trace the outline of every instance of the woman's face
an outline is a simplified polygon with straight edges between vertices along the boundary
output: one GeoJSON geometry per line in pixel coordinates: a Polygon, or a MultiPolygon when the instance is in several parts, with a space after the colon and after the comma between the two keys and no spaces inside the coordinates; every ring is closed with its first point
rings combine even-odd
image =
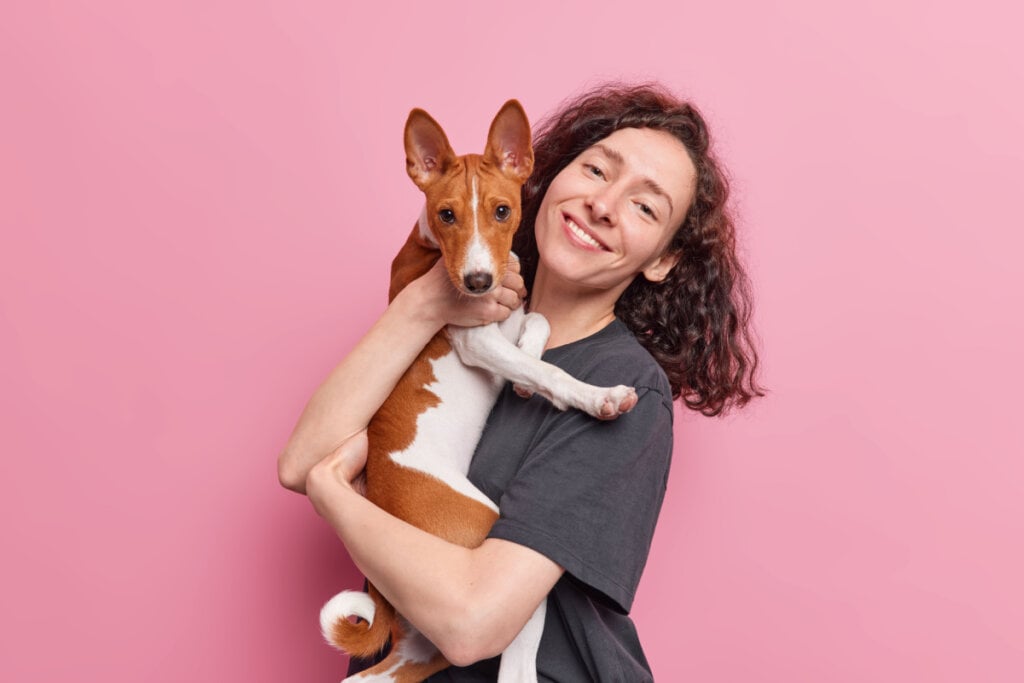
{"type": "Polygon", "coordinates": [[[540,260],[537,277],[590,289],[614,290],[615,298],[640,273],[654,282],[663,279],[678,259],[678,255],[664,253],[675,230],[682,222],[694,195],[696,170],[683,144],[668,132],[645,128],[624,128],[616,131],[584,151],[553,179],[539,208],[535,228],[540,260]]]}

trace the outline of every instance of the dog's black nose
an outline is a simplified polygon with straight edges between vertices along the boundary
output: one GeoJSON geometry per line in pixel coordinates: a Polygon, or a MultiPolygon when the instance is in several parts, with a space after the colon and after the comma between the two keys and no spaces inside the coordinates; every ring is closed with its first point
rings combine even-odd
{"type": "Polygon", "coordinates": [[[479,294],[487,292],[491,286],[493,281],[492,274],[485,272],[475,272],[464,277],[464,283],[467,290],[472,293],[479,294]]]}

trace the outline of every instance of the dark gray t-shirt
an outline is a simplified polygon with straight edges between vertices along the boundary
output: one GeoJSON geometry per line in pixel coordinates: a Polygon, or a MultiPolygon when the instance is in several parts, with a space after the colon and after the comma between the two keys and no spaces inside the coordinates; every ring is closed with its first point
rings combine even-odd
{"type": "MultiPolygon", "coordinates": [[[[595,335],[545,352],[544,359],[587,382],[604,386],[627,384],[637,388],[639,400],[633,411],[613,421],[600,421],[578,411],[559,412],[540,396],[524,401],[506,386],[491,414],[470,468],[469,479],[499,506],[500,517],[489,535],[535,549],[567,570],[549,596],[545,628],[537,660],[540,681],[608,681],[638,683],[652,678],[628,612],[645,563],[665,491],[672,448],[672,401],[667,376],[624,324],[616,320],[595,335]]],[[[495,681],[498,658],[463,669],[452,668],[433,676],[430,681],[495,681]]]]}
{"type": "MultiPolygon", "coordinates": [[[[670,386],[663,371],[622,322],[616,320],[590,337],[546,351],[543,358],[584,381],[602,386],[633,385],[640,397],[635,409],[613,421],[600,421],[578,411],[560,412],[539,396],[524,401],[506,385],[491,413],[469,470],[469,479],[499,506],[500,517],[489,535],[535,549],[567,570],[549,595],[545,626],[537,661],[539,681],[639,683],[653,679],[628,612],[644,566],[666,486],[672,448],[672,407],[670,386]]],[[[500,657],[463,668],[451,667],[427,679],[433,683],[495,681],[500,657]]]]}

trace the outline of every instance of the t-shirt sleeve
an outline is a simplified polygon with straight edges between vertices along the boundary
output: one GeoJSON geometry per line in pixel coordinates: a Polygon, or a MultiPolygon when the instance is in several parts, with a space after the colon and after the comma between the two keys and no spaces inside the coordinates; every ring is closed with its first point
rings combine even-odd
{"type": "Polygon", "coordinates": [[[628,613],[647,557],[666,486],[672,447],[672,406],[656,389],[638,388],[638,403],[632,411],[612,421],[599,421],[575,410],[561,414],[552,426],[533,443],[518,471],[499,501],[500,516],[489,536],[511,541],[534,549],[562,566],[570,576],[618,612],[628,613]]]}

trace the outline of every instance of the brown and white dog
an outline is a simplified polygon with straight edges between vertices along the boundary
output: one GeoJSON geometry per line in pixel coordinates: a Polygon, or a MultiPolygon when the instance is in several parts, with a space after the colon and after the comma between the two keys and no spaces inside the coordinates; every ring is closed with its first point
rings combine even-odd
{"type": "MultiPolygon", "coordinates": [[[[470,328],[446,328],[429,342],[373,418],[368,428],[369,452],[366,467],[367,497],[385,510],[426,531],[469,548],[481,545],[498,516],[497,507],[466,479],[470,461],[488,415],[505,380],[513,381],[521,394],[540,393],[560,409],[579,408],[600,419],[611,419],[631,409],[638,400],[632,387],[599,388],[582,383],[561,370],[539,360],[550,330],[543,316],[518,310],[505,322],[470,328]]],[[[532,171],[533,161],[529,124],[520,103],[510,99],[491,123],[485,154],[455,156],[441,127],[425,112],[415,108],[408,117],[404,133],[408,174],[426,196],[425,210],[392,265],[390,298],[433,266],[442,255],[452,284],[465,295],[483,295],[499,285],[507,268],[513,235],[520,221],[520,188],[532,171]]],[[[321,611],[321,626],[326,640],[349,654],[366,657],[378,653],[390,637],[392,652],[380,663],[346,681],[418,682],[449,665],[440,652],[390,605],[371,585],[368,593],[345,591],[332,598],[321,611]]],[[[544,624],[544,601],[502,656],[500,682],[536,682],[536,654],[544,624]]]]}

